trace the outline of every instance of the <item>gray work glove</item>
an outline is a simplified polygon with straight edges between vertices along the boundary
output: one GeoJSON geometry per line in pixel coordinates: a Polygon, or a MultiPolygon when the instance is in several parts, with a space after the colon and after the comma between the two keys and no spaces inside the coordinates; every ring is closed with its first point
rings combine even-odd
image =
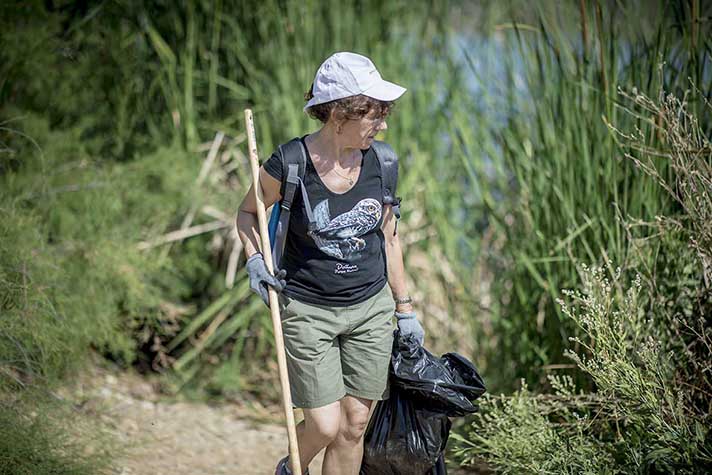
{"type": "Polygon", "coordinates": [[[407,312],[403,313],[395,311],[395,316],[397,319],[397,323],[400,334],[403,336],[413,335],[417,342],[422,346],[424,339],[424,330],[418,321],[415,312],[407,312]]]}
{"type": "Polygon", "coordinates": [[[273,287],[278,293],[282,291],[286,285],[284,278],[286,275],[286,271],[277,269],[276,275],[274,277],[267,269],[262,254],[258,252],[249,257],[246,262],[246,266],[250,282],[250,286],[251,290],[259,295],[265,304],[269,306],[269,297],[267,285],[273,287]]]}

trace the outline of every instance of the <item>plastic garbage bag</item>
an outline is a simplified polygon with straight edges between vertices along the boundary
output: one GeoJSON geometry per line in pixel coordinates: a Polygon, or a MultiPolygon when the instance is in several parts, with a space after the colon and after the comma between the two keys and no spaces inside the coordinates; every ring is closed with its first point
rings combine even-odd
{"type": "Polygon", "coordinates": [[[476,412],[477,408],[471,401],[480,397],[486,390],[482,379],[471,362],[457,353],[447,353],[440,358],[436,357],[423,347],[419,345],[411,338],[401,338],[396,335],[391,360],[391,384],[415,399],[426,403],[430,410],[442,412],[450,416],[461,416],[476,412]]]}
{"type": "Polygon", "coordinates": [[[366,432],[364,442],[364,453],[360,475],[447,475],[443,453],[445,449],[451,424],[448,416],[460,416],[477,411],[477,406],[471,402],[486,391],[483,381],[473,364],[459,354],[448,353],[439,358],[431,354],[411,337],[402,338],[396,330],[392,353],[389,379],[391,387],[389,400],[378,401],[366,432]]]}
{"type": "Polygon", "coordinates": [[[431,411],[410,400],[401,391],[392,391],[389,399],[377,403],[365,436],[364,451],[360,474],[367,475],[426,474],[434,465],[444,449],[451,425],[448,417],[443,414],[431,411]]]}
{"type": "Polygon", "coordinates": [[[427,471],[427,475],[447,475],[447,471],[444,459],[444,454],[441,454],[436,463],[434,467],[428,472],[427,471]]]}

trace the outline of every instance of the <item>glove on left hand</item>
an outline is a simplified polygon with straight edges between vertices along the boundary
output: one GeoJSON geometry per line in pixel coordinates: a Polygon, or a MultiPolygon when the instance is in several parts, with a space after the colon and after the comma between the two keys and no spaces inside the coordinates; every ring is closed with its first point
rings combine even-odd
{"type": "Polygon", "coordinates": [[[424,339],[424,330],[417,319],[415,312],[400,313],[396,311],[395,314],[400,333],[404,336],[413,335],[418,343],[422,346],[424,339]]]}
{"type": "Polygon", "coordinates": [[[276,269],[276,275],[270,274],[266,267],[263,257],[261,253],[255,253],[247,259],[246,266],[250,281],[250,286],[251,290],[259,295],[265,304],[269,306],[269,297],[267,285],[273,287],[278,293],[282,291],[286,285],[284,278],[286,275],[286,270],[282,270],[276,269]]]}

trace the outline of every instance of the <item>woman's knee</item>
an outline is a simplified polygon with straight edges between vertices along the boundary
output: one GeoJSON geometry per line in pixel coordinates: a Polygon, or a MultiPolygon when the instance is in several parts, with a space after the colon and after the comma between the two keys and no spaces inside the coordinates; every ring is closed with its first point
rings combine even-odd
{"type": "Polygon", "coordinates": [[[366,429],[369,418],[371,401],[360,399],[342,404],[343,408],[342,414],[343,419],[340,428],[340,435],[350,441],[357,441],[361,439],[366,429]]]}
{"type": "Polygon", "coordinates": [[[325,446],[338,436],[340,428],[340,417],[341,409],[338,401],[323,407],[312,409],[305,409],[304,412],[306,429],[311,435],[319,440],[320,444],[325,446]]]}

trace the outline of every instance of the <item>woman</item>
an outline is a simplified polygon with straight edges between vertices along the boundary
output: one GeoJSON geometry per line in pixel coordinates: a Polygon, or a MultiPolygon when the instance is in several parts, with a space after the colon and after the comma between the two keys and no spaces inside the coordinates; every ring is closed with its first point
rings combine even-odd
{"type": "MultiPolygon", "coordinates": [[[[327,58],[317,72],[303,110],[323,124],[318,131],[301,138],[307,158],[303,182],[319,228],[308,231],[304,202],[297,192],[292,206],[282,270],[275,277],[266,270],[259,246],[255,199],[252,187],[241,203],[237,220],[238,232],[247,256],[247,268],[253,289],[266,300],[266,284],[278,290],[293,405],[303,409],[304,420],[296,427],[301,463],[305,471],[313,457],[326,446],[322,474],[331,475],[358,473],[363,452],[363,436],[373,401],[388,398],[388,374],[393,335],[392,316],[396,317],[401,334],[413,334],[422,342],[424,332],[417,320],[407,291],[401,248],[391,205],[383,205],[379,160],[371,146],[376,135],[387,128],[385,120],[395,100],[405,92],[404,88],[383,80],[371,61],[363,56],[342,51],[327,58]]],[[[266,207],[281,199],[282,166],[279,156],[274,153],[259,170],[266,207]]],[[[277,464],[276,475],[291,474],[286,456],[277,464]]]]}

